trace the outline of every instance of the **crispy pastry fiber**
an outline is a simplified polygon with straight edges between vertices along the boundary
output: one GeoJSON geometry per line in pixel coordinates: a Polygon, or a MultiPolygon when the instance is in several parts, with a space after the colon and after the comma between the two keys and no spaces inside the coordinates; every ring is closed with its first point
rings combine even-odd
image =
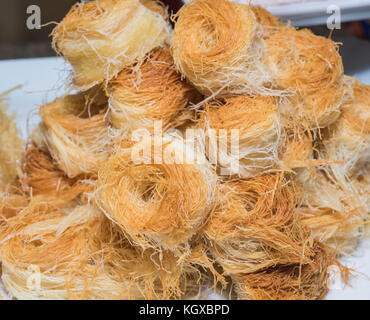
{"type": "MultiPolygon", "coordinates": [[[[175,158],[172,164],[165,157],[166,152],[177,153],[179,158],[192,150],[183,151],[183,140],[163,137],[163,160],[160,164],[148,163],[138,163],[132,157],[133,149],[123,149],[109,159],[99,171],[97,184],[99,205],[110,219],[117,223],[134,243],[144,248],[153,247],[161,247],[175,251],[188,250],[189,241],[205,223],[213,206],[217,177],[211,167],[206,164],[197,164],[179,163],[175,158]]],[[[136,147],[149,148],[149,155],[155,154],[154,145],[159,142],[156,137],[143,140],[136,147]]]]}
{"type": "Polygon", "coordinates": [[[91,205],[80,205],[58,209],[49,205],[46,198],[36,197],[20,211],[18,215],[8,219],[0,238],[0,259],[2,263],[2,280],[10,295],[18,299],[158,299],[180,298],[191,286],[195,287],[199,272],[191,262],[179,263],[177,258],[170,252],[164,252],[160,255],[153,251],[143,252],[139,249],[131,246],[118,230],[98,209],[91,205]]]}
{"type": "Polygon", "coordinates": [[[94,183],[95,177],[87,177],[82,176],[75,178],[70,178],[62,171],[61,171],[53,161],[50,155],[41,150],[33,145],[30,145],[27,149],[24,156],[23,173],[21,178],[21,182],[23,191],[31,195],[40,195],[38,194],[49,195],[55,197],[74,197],[85,192],[92,192],[94,188],[94,183]]]}
{"type": "Polygon", "coordinates": [[[251,8],[256,18],[257,22],[261,24],[264,28],[275,27],[281,27],[282,23],[273,15],[267,10],[264,8],[260,6],[251,6],[251,8]]]}
{"type": "Polygon", "coordinates": [[[5,103],[5,97],[6,99],[5,93],[0,95],[0,191],[4,190],[8,184],[14,183],[19,173],[21,159],[22,155],[23,141],[19,137],[17,128],[14,119],[7,114],[7,107],[5,103]]]}
{"type": "Polygon", "coordinates": [[[308,29],[297,30],[289,27],[283,27],[271,32],[266,42],[269,66],[273,75],[275,84],[281,89],[290,91],[290,96],[283,105],[282,111],[285,116],[292,119],[294,123],[301,122],[307,129],[326,127],[334,122],[340,116],[340,106],[348,97],[348,89],[343,79],[343,66],[341,57],[338,52],[338,45],[330,39],[315,35],[308,29]]]}
{"type": "Polygon", "coordinates": [[[324,141],[325,148],[328,158],[338,161],[342,161],[344,163],[331,166],[336,178],[341,180],[345,177],[357,176],[361,171],[366,170],[366,165],[368,165],[370,156],[370,86],[361,83],[352,78],[353,93],[354,95],[352,99],[343,105],[341,114],[339,118],[329,129],[329,138],[324,141]]]}
{"type": "Polygon", "coordinates": [[[226,0],[193,0],[185,4],[176,15],[176,19],[172,49],[174,60],[179,71],[202,93],[208,96],[223,96],[233,94],[240,94],[259,93],[268,94],[272,92],[265,86],[271,81],[269,71],[265,69],[265,45],[261,37],[262,29],[258,23],[250,6],[242,5],[226,0]]]}
{"type": "Polygon", "coordinates": [[[209,239],[212,253],[218,263],[222,266],[224,271],[229,275],[252,273],[280,264],[304,263],[308,262],[313,253],[310,232],[302,225],[299,215],[295,213],[295,209],[299,202],[299,194],[292,181],[287,181],[279,174],[259,176],[253,179],[224,183],[220,188],[220,201],[204,230],[205,237],[209,239]]]}
{"type": "Polygon", "coordinates": [[[350,253],[355,249],[358,241],[364,234],[364,224],[366,216],[366,205],[354,185],[348,183],[344,184],[339,183],[334,177],[330,175],[330,170],[325,167],[306,169],[301,171],[296,177],[297,184],[302,188],[303,194],[302,204],[298,211],[301,214],[303,223],[311,229],[316,239],[325,243],[343,253],[350,253]]]}
{"type": "Polygon", "coordinates": [[[52,33],[54,50],[73,66],[73,84],[81,89],[85,90],[114,77],[124,68],[145,57],[146,54],[156,47],[164,45],[170,39],[170,28],[168,23],[158,11],[159,6],[149,4],[147,0],[144,5],[138,0],[97,0],[89,2],[76,3],[65,17],[57,26],[52,33]],[[151,11],[148,7],[154,8],[156,11],[151,11]]]}
{"type": "Polygon", "coordinates": [[[317,243],[314,248],[315,254],[311,262],[303,265],[296,264],[292,265],[281,265],[274,267],[255,273],[239,276],[234,278],[235,287],[239,299],[258,300],[312,300],[323,299],[327,293],[330,285],[330,267],[336,267],[335,253],[323,244],[317,243]]]}
{"type": "Polygon", "coordinates": [[[157,49],[150,54],[143,64],[138,66],[138,71],[135,67],[127,68],[120,72],[118,76],[108,83],[108,92],[110,108],[110,116],[113,126],[118,129],[122,129],[127,132],[142,128],[153,129],[153,121],[158,120],[162,121],[164,130],[181,125],[185,121],[193,116],[192,111],[185,109],[192,100],[196,101],[199,94],[191,86],[181,79],[180,74],[176,71],[171,54],[168,49],[157,49]]]}
{"type": "Polygon", "coordinates": [[[107,159],[110,143],[108,131],[108,120],[106,116],[107,102],[100,92],[92,91],[63,97],[41,107],[39,113],[43,121],[40,126],[42,140],[49,150],[51,155],[58,165],[60,169],[66,173],[68,177],[73,178],[81,174],[91,174],[96,173],[103,162],[107,159]]]}
{"type": "Polygon", "coordinates": [[[263,8],[227,0],[190,0],[172,17],[173,31],[166,6],[158,0],[94,0],[76,3],[53,31],[53,47],[72,67],[73,86],[67,78],[68,94],[40,107],[41,122],[32,133],[24,148],[12,118],[2,105],[5,94],[0,97],[0,275],[9,298],[21,299],[207,299],[212,289],[225,297],[243,299],[324,299],[331,285],[332,276],[342,276],[342,283],[348,283],[351,271],[336,260],[354,252],[360,239],[368,236],[370,221],[369,109],[370,87],[344,74],[337,43],[304,29],[298,30],[276,18],[263,8]]]}
{"type": "Polygon", "coordinates": [[[207,103],[205,106],[205,111],[202,115],[200,126],[204,128],[209,141],[208,158],[218,158],[218,165],[222,167],[225,174],[227,174],[230,164],[233,160],[237,160],[239,164],[238,172],[229,172],[230,175],[236,175],[243,178],[255,176],[271,169],[277,160],[277,155],[280,137],[280,131],[278,105],[275,98],[258,96],[233,96],[235,97],[225,98],[223,104],[217,103],[207,103]],[[232,146],[236,146],[239,150],[233,154],[232,146]],[[234,137],[232,135],[233,130],[238,130],[238,134],[234,137]],[[220,136],[226,133],[227,135],[227,140],[220,136]]]}

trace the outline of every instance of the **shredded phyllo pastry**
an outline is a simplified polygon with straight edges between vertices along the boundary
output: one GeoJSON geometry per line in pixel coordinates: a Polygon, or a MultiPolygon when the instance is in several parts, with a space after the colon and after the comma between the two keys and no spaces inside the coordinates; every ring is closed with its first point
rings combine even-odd
{"type": "Polygon", "coordinates": [[[329,290],[333,271],[346,284],[351,280],[352,270],[338,262],[341,256],[353,254],[359,242],[368,233],[370,201],[370,86],[345,75],[337,43],[304,29],[299,30],[276,18],[263,8],[224,0],[191,0],[173,17],[161,2],[150,0],[97,0],[75,4],[51,34],[53,47],[71,66],[71,80],[66,78],[67,94],[38,108],[41,121],[24,143],[19,137],[14,120],[5,107],[5,94],[0,95],[0,268],[2,282],[9,296],[18,299],[184,299],[204,296],[209,287],[226,296],[241,299],[324,299],[329,290]]]}

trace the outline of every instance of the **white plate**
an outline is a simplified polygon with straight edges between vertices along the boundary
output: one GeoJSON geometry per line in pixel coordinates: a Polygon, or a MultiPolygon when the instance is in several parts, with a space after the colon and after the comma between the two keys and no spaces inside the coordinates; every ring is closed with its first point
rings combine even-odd
{"type": "MultiPolygon", "coordinates": [[[[37,113],[39,106],[52,100],[59,95],[63,94],[63,85],[67,76],[68,67],[61,58],[43,58],[39,59],[14,60],[0,61],[0,92],[4,92],[11,88],[23,84],[22,88],[11,93],[9,97],[10,111],[17,112],[17,124],[24,138],[26,138],[31,130],[39,120],[37,113]]],[[[370,299],[370,241],[364,239],[361,243],[355,255],[342,260],[350,267],[353,267],[358,273],[356,278],[352,280],[351,287],[347,287],[343,288],[339,285],[329,292],[327,299],[370,299]]],[[[370,84],[370,43],[361,41],[351,37],[347,37],[342,40],[346,49],[344,57],[345,70],[347,74],[355,76],[364,83],[370,84]]],[[[6,297],[5,293],[0,287],[0,293],[6,297]]]]}

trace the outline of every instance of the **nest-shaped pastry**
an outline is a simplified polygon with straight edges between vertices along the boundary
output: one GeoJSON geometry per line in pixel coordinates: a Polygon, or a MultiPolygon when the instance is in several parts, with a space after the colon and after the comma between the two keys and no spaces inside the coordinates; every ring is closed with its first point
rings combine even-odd
{"type": "MultiPolygon", "coordinates": [[[[236,291],[239,299],[258,300],[312,300],[323,299],[330,288],[332,275],[330,275],[331,267],[335,267],[339,274],[342,270],[344,279],[347,271],[335,260],[335,253],[331,249],[320,243],[316,243],[314,247],[315,254],[311,262],[306,264],[282,265],[274,267],[255,273],[239,276],[233,278],[236,291]]],[[[333,282],[338,279],[332,279],[333,282]]]]}
{"type": "Polygon", "coordinates": [[[129,132],[138,129],[144,128],[152,130],[154,120],[162,120],[162,125],[164,130],[181,125],[185,121],[194,115],[191,111],[185,109],[191,101],[197,102],[197,98],[199,95],[194,88],[182,80],[173,63],[173,59],[168,49],[157,49],[151,53],[145,61],[136,67],[126,68],[120,72],[118,76],[109,82],[107,92],[108,92],[110,109],[110,117],[113,127],[124,130],[129,132]]]}
{"type": "Polygon", "coordinates": [[[100,207],[108,217],[118,224],[130,239],[134,243],[144,248],[153,247],[170,249],[185,254],[189,248],[189,241],[205,223],[213,206],[217,179],[216,175],[208,163],[199,164],[183,162],[184,158],[194,151],[186,147],[183,140],[179,138],[161,137],[150,137],[129,148],[121,149],[103,165],[98,174],[97,191],[97,200],[100,207]],[[135,155],[145,151],[149,158],[138,161],[135,155]],[[163,146],[158,151],[155,146],[163,146]],[[159,160],[158,155],[162,156],[159,160]]]}
{"type": "Polygon", "coordinates": [[[289,89],[293,92],[297,92],[304,96],[337,85],[343,75],[343,63],[338,51],[338,44],[329,39],[315,35],[308,29],[297,30],[293,28],[281,28],[272,33],[266,41],[268,52],[268,58],[270,66],[273,70],[276,77],[275,82],[282,88],[289,89]]]}
{"type": "Polygon", "coordinates": [[[334,123],[339,117],[341,113],[341,108],[350,98],[352,94],[351,88],[346,81],[341,81],[339,85],[330,87],[324,90],[320,90],[315,93],[304,96],[299,95],[294,95],[288,98],[283,98],[280,103],[280,107],[282,115],[282,119],[283,125],[287,127],[299,125],[306,130],[314,130],[327,127],[334,123]]]}
{"type": "Polygon", "coordinates": [[[200,126],[205,129],[209,147],[207,151],[208,158],[222,168],[222,175],[236,175],[243,178],[255,176],[272,168],[276,163],[280,137],[280,130],[278,106],[275,98],[259,96],[234,96],[236,97],[225,98],[223,104],[213,102],[205,104],[205,111],[201,117],[200,126]],[[237,172],[232,172],[233,168],[231,164],[236,161],[238,161],[237,172]]]}
{"type": "MultiPolygon", "coordinates": [[[[46,204],[44,205],[39,197],[35,197],[17,216],[8,220],[6,228],[2,234],[2,243],[0,247],[0,259],[2,263],[3,283],[10,296],[20,299],[64,299],[73,297],[78,298],[86,297],[97,298],[106,296],[110,292],[115,293],[121,285],[98,272],[95,279],[94,274],[98,268],[96,262],[87,263],[91,253],[90,246],[94,245],[92,241],[87,241],[92,236],[89,232],[98,230],[98,224],[95,218],[96,211],[81,207],[77,207],[70,212],[58,209],[50,210],[46,204]],[[96,285],[100,286],[100,290],[96,290],[96,285]],[[90,280],[93,287],[88,285],[90,280]],[[9,241],[4,237],[9,236],[9,241]],[[79,274],[80,269],[83,273],[79,274]]],[[[46,198],[42,200],[47,202],[46,198]]]]}
{"type": "Polygon", "coordinates": [[[351,253],[358,243],[358,239],[364,235],[364,225],[367,212],[366,202],[360,195],[356,187],[353,183],[343,183],[335,179],[327,165],[319,168],[306,168],[298,173],[296,177],[296,182],[303,192],[303,197],[301,207],[297,210],[301,215],[303,223],[311,229],[316,239],[327,244],[341,252],[351,253]]]}
{"type": "Polygon", "coordinates": [[[81,174],[91,174],[96,173],[103,162],[107,159],[108,155],[110,140],[108,132],[108,120],[106,116],[107,100],[94,90],[86,93],[82,93],[63,97],[41,107],[39,113],[43,121],[38,128],[40,137],[36,139],[36,143],[45,145],[37,145],[42,149],[47,147],[52,157],[56,162],[61,170],[65,172],[69,178],[73,178],[81,174]]]}
{"type": "Polygon", "coordinates": [[[282,111],[288,117],[293,118],[294,122],[303,122],[303,125],[309,129],[325,127],[334,122],[340,116],[340,106],[347,97],[347,88],[346,84],[343,80],[343,63],[338,51],[338,45],[330,39],[315,35],[309,29],[297,30],[293,28],[283,27],[271,32],[269,36],[266,40],[268,55],[269,67],[273,75],[275,85],[281,89],[287,90],[291,93],[291,97],[285,101],[282,111]]]}
{"type": "Polygon", "coordinates": [[[177,13],[172,46],[172,51],[175,63],[179,71],[202,93],[208,96],[223,96],[233,94],[270,93],[266,86],[270,80],[270,75],[265,66],[265,46],[261,37],[262,29],[258,23],[250,6],[242,5],[226,0],[193,0],[186,3],[177,13]]]}
{"type": "Polygon", "coordinates": [[[318,148],[318,144],[310,131],[303,130],[298,126],[292,128],[286,127],[282,131],[282,137],[279,150],[279,158],[280,168],[285,171],[293,172],[299,176],[303,171],[308,170],[308,172],[321,165],[336,163],[328,159],[322,159],[324,158],[317,159],[316,156],[318,148]]]}
{"type": "Polygon", "coordinates": [[[0,191],[4,191],[8,184],[14,183],[19,173],[20,167],[20,163],[22,155],[23,141],[19,137],[17,128],[14,119],[7,114],[7,107],[5,103],[6,93],[0,95],[0,191]]]}
{"type": "Polygon", "coordinates": [[[21,181],[23,191],[31,195],[40,195],[38,194],[49,195],[55,197],[77,197],[79,194],[92,192],[94,189],[94,178],[81,176],[76,178],[70,178],[62,171],[58,167],[56,163],[54,163],[50,155],[43,151],[33,145],[30,145],[25,152],[21,181]]]}
{"type": "Polygon", "coordinates": [[[170,37],[170,26],[158,10],[152,11],[147,7],[161,8],[157,3],[143,5],[139,0],[96,0],[90,2],[76,3],[65,17],[57,26],[52,33],[53,39],[53,46],[57,53],[62,55],[73,67],[73,83],[81,89],[85,90],[114,77],[124,68],[145,57],[146,54],[156,47],[164,45],[170,37]]]}
{"type": "Polygon", "coordinates": [[[80,205],[56,209],[46,205],[48,198],[34,197],[28,205],[15,217],[8,219],[1,235],[0,258],[2,265],[2,280],[10,296],[19,299],[163,299],[180,298],[187,292],[194,289],[199,273],[190,262],[180,263],[172,253],[162,252],[161,256],[153,251],[143,252],[131,246],[119,231],[98,209],[91,205],[80,205]]]}
{"type": "Polygon", "coordinates": [[[215,210],[203,231],[204,235],[210,242],[211,251],[214,257],[228,275],[253,273],[280,264],[287,264],[308,263],[313,252],[310,232],[302,225],[299,215],[294,212],[300,201],[299,191],[295,188],[293,182],[285,180],[281,174],[272,175],[263,175],[253,179],[224,183],[220,188],[220,200],[215,210]]]}
{"type": "Polygon", "coordinates": [[[343,163],[334,165],[331,167],[337,179],[342,179],[346,177],[354,176],[364,170],[369,161],[370,155],[370,86],[361,83],[352,78],[353,98],[342,106],[342,112],[339,118],[328,130],[328,139],[324,140],[325,150],[327,154],[328,158],[338,161],[342,161],[343,163]]]}

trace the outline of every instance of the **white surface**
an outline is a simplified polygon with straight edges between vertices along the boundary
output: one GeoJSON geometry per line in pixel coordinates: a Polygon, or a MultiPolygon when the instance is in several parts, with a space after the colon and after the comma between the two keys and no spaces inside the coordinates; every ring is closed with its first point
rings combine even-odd
{"type": "Polygon", "coordinates": [[[39,118],[37,114],[39,106],[51,101],[59,95],[62,95],[65,91],[65,80],[68,76],[68,65],[60,58],[40,58],[38,59],[25,59],[0,61],[0,73],[3,77],[0,77],[0,93],[21,85],[23,86],[9,94],[9,100],[10,112],[16,112],[17,118],[17,122],[23,138],[27,138],[29,129],[34,124],[38,122],[39,118]]]}
{"type": "MultiPolygon", "coordinates": [[[[27,133],[39,120],[37,113],[39,106],[54,99],[57,96],[63,94],[63,84],[68,75],[67,71],[68,67],[60,58],[45,58],[41,59],[15,60],[0,61],[0,92],[3,92],[22,83],[22,88],[11,93],[9,98],[10,110],[17,112],[17,123],[19,128],[22,132],[23,137],[27,137],[27,133]]],[[[349,267],[353,267],[357,272],[357,276],[351,282],[351,287],[348,286],[343,289],[339,286],[328,294],[327,299],[370,299],[370,240],[362,242],[354,256],[343,260],[349,267]]],[[[359,80],[370,85],[370,43],[357,40],[351,37],[342,38],[345,50],[344,59],[345,69],[347,74],[356,76],[359,80]]],[[[0,293],[4,296],[6,296],[2,290],[0,285],[0,293]]]]}

